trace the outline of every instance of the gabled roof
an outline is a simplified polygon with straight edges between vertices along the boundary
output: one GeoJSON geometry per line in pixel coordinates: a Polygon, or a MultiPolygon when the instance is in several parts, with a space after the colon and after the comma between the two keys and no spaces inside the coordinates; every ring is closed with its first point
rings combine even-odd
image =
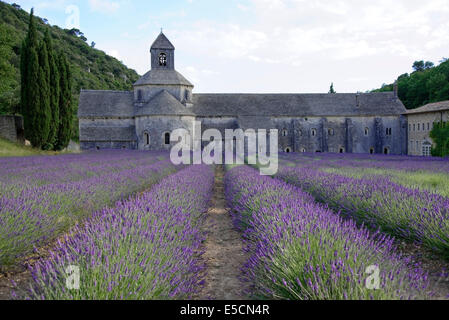
{"type": "Polygon", "coordinates": [[[190,109],[184,105],[179,102],[175,97],[165,90],[160,90],[162,91],[157,94],[147,103],[143,107],[136,106],[135,116],[150,116],[159,115],[163,116],[176,115],[194,115],[190,109]]]}
{"type": "Polygon", "coordinates": [[[449,109],[449,101],[443,101],[439,102],[428,104],[419,108],[410,110],[407,111],[406,114],[414,114],[432,112],[448,111],[449,109]]]}
{"type": "Polygon", "coordinates": [[[154,42],[151,47],[151,49],[168,49],[175,50],[175,48],[173,45],[163,33],[161,32],[154,42]]]}
{"type": "Polygon", "coordinates": [[[295,116],[300,117],[315,116],[319,117],[332,116],[377,116],[398,115],[403,114],[406,110],[401,101],[395,97],[393,92],[384,92],[380,93],[352,94],[193,94],[193,112],[199,116],[295,116]]]}
{"type": "Polygon", "coordinates": [[[143,76],[134,84],[135,86],[146,85],[182,85],[189,86],[193,87],[193,84],[188,81],[185,77],[175,70],[159,69],[153,69],[148,72],[143,76]]]}
{"type": "Polygon", "coordinates": [[[123,91],[105,91],[81,90],[79,101],[78,116],[82,117],[132,117],[134,111],[133,106],[134,100],[134,96],[133,92],[123,91]]]}

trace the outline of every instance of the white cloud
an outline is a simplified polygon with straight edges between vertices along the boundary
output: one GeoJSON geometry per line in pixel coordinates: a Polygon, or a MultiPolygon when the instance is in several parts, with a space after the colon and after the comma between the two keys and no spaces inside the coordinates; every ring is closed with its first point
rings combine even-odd
{"type": "Polygon", "coordinates": [[[120,7],[120,6],[119,2],[107,0],[89,0],[88,2],[91,9],[93,11],[110,14],[108,13],[115,13],[120,7]]]}

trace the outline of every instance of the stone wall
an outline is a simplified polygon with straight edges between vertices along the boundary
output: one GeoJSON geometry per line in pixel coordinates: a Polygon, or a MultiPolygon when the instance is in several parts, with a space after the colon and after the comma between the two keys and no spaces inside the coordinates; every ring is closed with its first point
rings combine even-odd
{"type": "Polygon", "coordinates": [[[408,122],[408,154],[414,156],[423,156],[423,145],[430,143],[434,148],[434,143],[430,137],[430,133],[433,128],[434,124],[442,121],[445,122],[449,121],[449,110],[445,111],[439,112],[431,112],[415,114],[407,114],[408,122]]]}
{"type": "Polygon", "coordinates": [[[5,115],[7,116],[0,116],[0,137],[8,140],[13,142],[17,142],[23,144],[25,141],[24,137],[24,133],[23,118],[20,116],[5,115]]]}

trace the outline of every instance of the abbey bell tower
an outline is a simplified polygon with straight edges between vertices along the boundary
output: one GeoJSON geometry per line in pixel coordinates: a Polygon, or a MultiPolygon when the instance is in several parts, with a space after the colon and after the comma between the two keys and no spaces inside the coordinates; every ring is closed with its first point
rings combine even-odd
{"type": "Polygon", "coordinates": [[[187,107],[192,107],[192,95],[193,85],[179,73],[175,69],[175,65],[174,56],[175,48],[162,31],[152,45],[150,50],[151,56],[151,70],[138,80],[134,85],[134,100],[139,106],[147,103],[162,91],[166,91],[175,98],[182,104],[187,107]]]}
{"type": "Polygon", "coordinates": [[[162,69],[173,70],[175,69],[174,62],[174,54],[175,48],[165,35],[161,32],[160,34],[154,42],[151,47],[151,69],[162,69]]]}

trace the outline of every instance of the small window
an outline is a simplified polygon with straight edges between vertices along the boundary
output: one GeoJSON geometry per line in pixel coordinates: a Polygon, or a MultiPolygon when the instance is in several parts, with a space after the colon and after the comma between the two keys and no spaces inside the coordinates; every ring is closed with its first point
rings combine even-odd
{"type": "Polygon", "coordinates": [[[387,128],[386,130],[386,134],[387,136],[391,136],[392,134],[392,128],[387,128]]]}
{"type": "Polygon", "coordinates": [[[302,153],[306,153],[306,149],[304,148],[302,148],[301,151],[302,153]]]}
{"type": "Polygon", "coordinates": [[[303,134],[302,130],[299,130],[298,134],[299,136],[303,136],[303,134]]]}
{"type": "Polygon", "coordinates": [[[418,152],[419,152],[419,141],[416,141],[416,147],[415,151],[418,152]]]}
{"type": "Polygon", "coordinates": [[[344,152],[345,154],[345,148],[341,147],[339,149],[339,153],[343,154],[344,152]]]}
{"type": "Polygon", "coordinates": [[[286,153],[291,153],[291,148],[289,147],[288,146],[285,150],[286,153]]]}
{"type": "Polygon", "coordinates": [[[430,123],[427,123],[427,130],[430,131],[430,123]]]}
{"type": "Polygon", "coordinates": [[[316,129],[312,129],[311,132],[311,134],[313,137],[316,136],[317,132],[316,129]]]}
{"type": "Polygon", "coordinates": [[[390,149],[387,147],[384,148],[384,153],[385,155],[389,155],[390,153],[390,149]]]}
{"type": "Polygon", "coordinates": [[[308,118],[303,119],[307,122],[308,120],[308,118]]]}
{"type": "Polygon", "coordinates": [[[124,150],[128,148],[126,146],[122,146],[123,151],[124,150]]]}
{"type": "Polygon", "coordinates": [[[409,132],[413,131],[412,130],[412,126],[413,125],[409,124],[409,132]]]}
{"type": "Polygon", "coordinates": [[[150,145],[150,136],[148,132],[145,132],[144,135],[144,141],[146,146],[150,145]]]}
{"type": "Polygon", "coordinates": [[[170,132],[169,134],[168,132],[164,134],[164,141],[165,145],[169,145],[170,143],[170,132]]]}
{"type": "Polygon", "coordinates": [[[417,126],[417,131],[420,131],[420,123],[418,123],[417,126]]]}
{"type": "Polygon", "coordinates": [[[413,131],[416,131],[416,124],[413,124],[413,131]]]}
{"type": "Polygon", "coordinates": [[[288,131],[285,129],[282,130],[282,135],[283,137],[287,137],[288,135],[288,131]]]}
{"type": "Polygon", "coordinates": [[[375,151],[374,148],[370,148],[370,154],[374,154],[375,151]]]}
{"type": "Polygon", "coordinates": [[[316,153],[321,153],[321,150],[316,150],[316,153]]]}
{"type": "Polygon", "coordinates": [[[365,136],[368,136],[369,134],[369,128],[366,127],[364,131],[365,136]]]}
{"type": "Polygon", "coordinates": [[[143,100],[142,90],[139,89],[137,92],[137,101],[139,101],[139,102],[143,100]]]}
{"type": "Polygon", "coordinates": [[[100,147],[98,146],[96,146],[96,150],[100,150],[100,147]]]}
{"type": "Polygon", "coordinates": [[[330,128],[328,130],[328,135],[330,136],[334,136],[334,129],[330,128]]]}

